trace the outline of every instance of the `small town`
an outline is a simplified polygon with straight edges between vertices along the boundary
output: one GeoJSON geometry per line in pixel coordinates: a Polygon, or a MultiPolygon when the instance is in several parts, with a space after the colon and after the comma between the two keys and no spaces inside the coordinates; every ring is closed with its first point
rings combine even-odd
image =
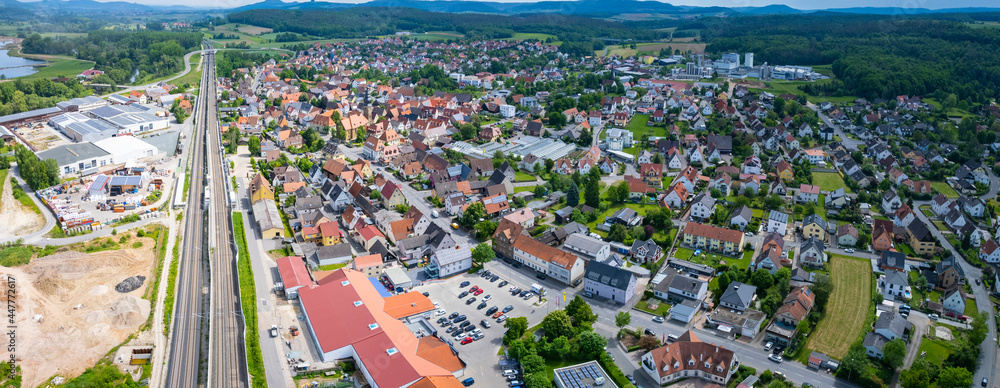
{"type": "MultiPolygon", "coordinates": [[[[545,388],[648,387],[994,387],[1000,302],[1000,201],[1000,105],[994,99],[973,106],[948,92],[873,97],[831,96],[842,66],[760,61],[798,57],[730,50],[725,44],[689,49],[695,40],[649,51],[626,41],[583,49],[538,32],[507,40],[450,35],[430,40],[416,26],[387,35],[247,48],[245,44],[273,29],[156,22],[143,27],[177,34],[196,29],[203,40],[180,44],[180,75],[127,84],[116,69],[98,66],[58,79],[0,81],[0,124],[0,219],[0,275],[17,281],[17,313],[9,317],[20,341],[4,371],[24,386],[545,388]],[[15,110],[2,95],[56,86],[80,92],[46,107],[15,110]]],[[[40,37],[18,37],[6,47],[32,48],[40,37]]]]}

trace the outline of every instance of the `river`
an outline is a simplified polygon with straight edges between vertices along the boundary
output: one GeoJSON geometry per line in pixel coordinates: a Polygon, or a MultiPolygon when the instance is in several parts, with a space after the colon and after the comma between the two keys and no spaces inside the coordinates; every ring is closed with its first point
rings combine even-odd
{"type": "MultiPolygon", "coordinates": [[[[6,49],[0,49],[0,74],[7,79],[29,75],[38,71],[33,65],[45,63],[44,61],[12,56],[9,55],[10,50],[6,49]]],[[[1,48],[12,41],[0,41],[1,48]]]]}

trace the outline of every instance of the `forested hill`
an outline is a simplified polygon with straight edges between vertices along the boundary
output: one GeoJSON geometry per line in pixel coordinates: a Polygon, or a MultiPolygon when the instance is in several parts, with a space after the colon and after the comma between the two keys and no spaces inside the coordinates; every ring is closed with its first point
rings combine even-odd
{"type": "Polygon", "coordinates": [[[510,38],[515,32],[544,33],[555,35],[560,41],[581,42],[599,38],[654,40],[666,37],[664,32],[628,27],[624,24],[577,16],[550,14],[519,16],[508,16],[467,13],[462,14],[429,12],[411,8],[357,7],[338,11],[309,10],[305,11],[264,9],[244,11],[227,15],[230,22],[268,27],[280,32],[293,32],[328,38],[359,38],[382,35],[390,35],[398,31],[424,32],[429,31],[457,31],[471,38],[510,38]]]}
{"type": "Polygon", "coordinates": [[[912,95],[943,96],[952,93],[971,103],[985,104],[1000,93],[1000,29],[980,26],[973,27],[963,21],[962,15],[933,16],[952,20],[934,20],[929,17],[902,18],[894,16],[825,14],[812,15],[769,16],[711,19],[703,22],[702,37],[710,43],[706,50],[712,53],[737,52],[754,52],[757,63],[792,65],[818,65],[831,64],[836,77],[842,81],[823,86],[812,86],[809,93],[820,94],[891,98],[901,94],[912,95]]]}

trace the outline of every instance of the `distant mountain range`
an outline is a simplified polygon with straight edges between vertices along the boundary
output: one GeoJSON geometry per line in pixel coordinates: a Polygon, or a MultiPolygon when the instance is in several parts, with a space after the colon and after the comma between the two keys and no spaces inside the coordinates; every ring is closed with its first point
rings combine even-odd
{"type": "MultiPolygon", "coordinates": [[[[740,7],[736,8],[681,6],[655,1],[619,0],[615,1],[593,0],[522,2],[505,2],[446,0],[375,0],[357,4],[337,3],[323,1],[289,2],[278,0],[264,0],[259,2],[231,9],[235,12],[256,9],[287,9],[292,10],[315,9],[340,9],[362,6],[391,7],[408,7],[434,12],[467,13],[524,14],[549,13],[595,15],[641,14],[706,15],[731,14],[790,14],[811,13],[819,10],[801,10],[778,4],[759,7],[740,7]]],[[[22,2],[15,0],[0,0],[0,6],[42,11],[85,12],[119,12],[188,11],[202,8],[183,6],[155,6],[120,1],[102,2],[91,0],[44,0],[32,2],[22,2]]],[[[888,15],[899,14],[964,13],[1000,12],[1000,8],[977,7],[942,9],[883,7],[858,7],[854,8],[832,8],[821,11],[842,13],[888,15]]]]}

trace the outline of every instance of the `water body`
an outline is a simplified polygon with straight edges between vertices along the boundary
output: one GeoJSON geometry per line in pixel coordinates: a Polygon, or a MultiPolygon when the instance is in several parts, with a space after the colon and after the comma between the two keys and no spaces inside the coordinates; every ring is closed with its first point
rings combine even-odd
{"type": "MultiPolygon", "coordinates": [[[[45,63],[44,61],[12,56],[9,55],[10,50],[4,49],[0,49],[0,74],[6,77],[7,79],[29,75],[38,71],[33,65],[45,63]]],[[[0,41],[0,48],[11,42],[9,41],[0,41]]]]}

